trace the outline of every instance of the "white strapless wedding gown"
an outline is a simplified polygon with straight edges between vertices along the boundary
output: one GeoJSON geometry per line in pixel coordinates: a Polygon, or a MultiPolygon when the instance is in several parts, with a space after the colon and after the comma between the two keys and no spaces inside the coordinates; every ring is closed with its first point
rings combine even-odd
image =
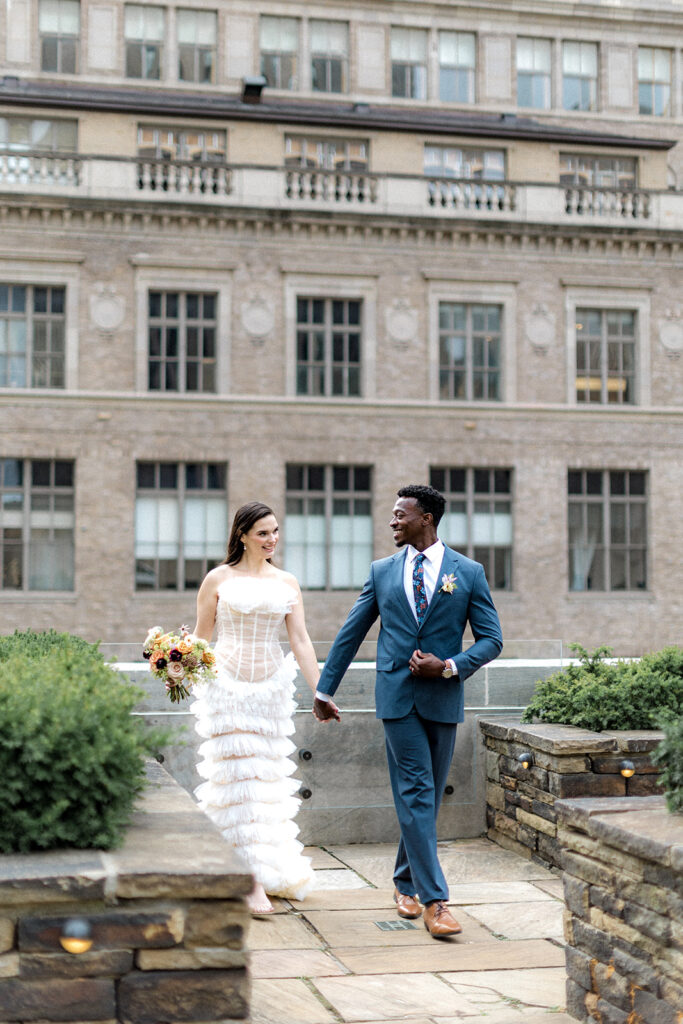
{"type": "Polygon", "coordinates": [[[217,678],[194,688],[196,699],[190,707],[196,718],[196,730],[205,740],[198,750],[204,759],[196,767],[205,780],[195,791],[199,804],[248,864],[257,880],[269,894],[302,900],[313,885],[313,872],[310,859],[302,855],[303,845],[296,839],[299,829],[293,820],[301,801],[294,796],[301,784],[291,777],[297,767],[288,757],[296,748],[288,737],[293,734],[294,684],[297,668],[292,653],[284,657],[278,638],[285,616],[296,601],[296,590],[278,578],[230,577],[218,587],[217,618],[218,637],[216,645],[217,678]]]}

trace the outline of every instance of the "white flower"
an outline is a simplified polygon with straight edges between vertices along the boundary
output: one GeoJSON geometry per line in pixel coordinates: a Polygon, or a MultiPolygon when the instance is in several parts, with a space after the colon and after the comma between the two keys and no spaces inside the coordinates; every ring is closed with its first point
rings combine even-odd
{"type": "Polygon", "coordinates": [[[185,670],[180,662],[170,662],[167,667],[167,677],[174,682],[180,682],[185,676],[185,670]]]}
{"type": "Polygon", "coordinates": [[[153,626],[149,631],[145,639],[144,643],[144,647],[148,647],[156,637],[163,634],[163,630],[158,626],[153,626]]]}
{"type": "Polygon", "coordinates": [[[443,574],[441,582],[442,582],[441,591],[450,594],[457,589],[456,576],[452,573],[448,574],[443,574]]]}

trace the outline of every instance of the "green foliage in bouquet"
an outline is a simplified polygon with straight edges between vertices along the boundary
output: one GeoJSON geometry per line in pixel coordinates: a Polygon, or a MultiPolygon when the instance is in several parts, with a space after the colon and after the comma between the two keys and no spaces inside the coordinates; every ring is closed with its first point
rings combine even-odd
{"type": "Polygon", "coordinates": [[[97,647],[74,636],[52,632],[43,634],[31,632],[0,638],[0,852],[9,853],[71,846],[83,848],[111,848],[119,843],[137,797],[144,785],[144,759],[168,739],[163,732],[146,728],[142,720],[130,714],[142,694],[106,662],[97,647]]]}
{"type": "Polygon", "coordinates": [[[659,726],[664,732],[664,739],[650,755],[651,761],[655,764],[664,766],[659,778],[665,789],[665,793],[668,809],[672,812],[683,812],[683,717],[667,714],[660,719],[659,726]]]}
{"type": "Polygon", "coordinates": [[[578,664],[572,664],[544,680],[538,681],[533,697],[523,715],[522,722],[541,721],[571,725],[594,731],[637,729],[657,729],[663,711],[679,717],[683,711],[683,648],[672,646],[644,656],[638,661],[605,661],[613,654],[609,647],[599,647],[590,654],[578,644],[572,644],[571,649],[578,658],[578,664]]]}

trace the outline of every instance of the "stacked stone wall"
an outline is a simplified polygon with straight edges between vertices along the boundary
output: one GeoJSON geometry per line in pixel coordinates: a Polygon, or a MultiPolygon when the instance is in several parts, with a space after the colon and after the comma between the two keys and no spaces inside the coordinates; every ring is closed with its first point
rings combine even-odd
{"type": "Polygon", "coordinates": [[[683,1017],[683,817],[667,813],[662,797],[645,798],[587,799],[557,802],[558,840],[563,849],[567,983],[567,1011],[579,1021],[600,1024],[681,1024],[683,1017]]]}
{"type": "Polygon", "coordinates": [[[0,1023],[105,1022],[109,1024],[183,1024],[244,1021],[249,1015],[249,991],[245,942],[249,916],[243,897],[251,887],[251,876],[212,824],[164,770],[154,763],[148,769],[152,784],[143,797],[122,849],[110,852],[70,850],[0,857],[0,1023]],[[66,922],[75,918],[86,922],[91,931],[92,945],[88,952],[75,954],[64,951],[59,941],[66,922]]]}
{"type": "Polygon", "coordinates": [[[561,868],[561,845],[558,840],[556,801],[560,798],[645,796],[659,793],[658,770],[651,763],[649,753],[663,737],[659,731],[594,732],[563,725],[543,725],[521,726],[517,720],[488,719],[480,721],[486,748],[486,811],[488,836],[500,845],[557,869],[561,868]],[[633,762],[634,774],[627,778],[621,774],[620,765],[625,758],[633,762]],[[533,756],[528,768],[524,768],[517,758],[527,751],[533,756]]]}

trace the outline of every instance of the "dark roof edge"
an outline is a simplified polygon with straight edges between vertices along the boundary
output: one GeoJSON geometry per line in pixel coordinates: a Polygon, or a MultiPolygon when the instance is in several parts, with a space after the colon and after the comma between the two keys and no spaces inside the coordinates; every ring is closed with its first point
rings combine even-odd
{"type": "Polygon", "coordinates": [[[244,104],[239,96],[76,86],[62,83],[33,82],[6,75],[0,82],[0,102],[16,106],[41,106],[56,109],[125,112],[172,117],[192,117],[239,120],[372,130],[498,138],[662,150],[672,149],[678,140],[616,135],[599,131],[553,126],[513,114],[485,115],[379,106],[362,103],[348,104],[330,104],[272,100],[244,104]]]}

